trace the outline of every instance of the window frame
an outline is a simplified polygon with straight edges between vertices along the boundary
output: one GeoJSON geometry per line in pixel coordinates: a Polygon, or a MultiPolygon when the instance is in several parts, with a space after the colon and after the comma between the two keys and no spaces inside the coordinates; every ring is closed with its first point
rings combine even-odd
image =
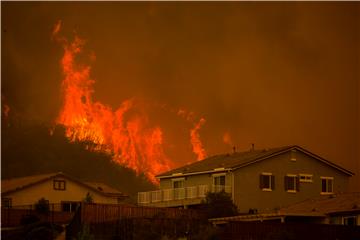
{"type": "Polygon", "coordinates": [[[61,179],[54,179],[53,182],[53,189],[57,191],[66,191],[66,181],[61,179]],[[61,184],[62,182],[63,184],[63,185],[61,184]]]}
{"type": "Polygon", "coordinates": [[[219,174],[214,174],[212,175],[213,181],[213,185],[216,186],[226,186],[226,173],[217,173],[219,174]],[[215,184],[215,179],[218,178],[222,178],[220,177],[224,177],[224,185],[220,184],[215,184]]]}
{"type": "Polygon", "coordinates": [[[298,175],[294,174],[286,174],[284,180],[284,184],[286,192],[291,193],[297,193],[299,190],[299,179],[298,175]],[[289,188],[289,186],[287,180],[291,178],[293,178],[293,188],[289,188]]]}
{"type": "Polygon", "coordinates": [[[270,192],[274,190],[275,185],[276,184],[272,182],[275,182],[275,177],[272,173],[268,172],[263,172],[260,174],[260,188],[261,190],[266,192],[270,192]],[[269,179],[269,185],[268,187],[264,187],[264,180],[261,180],[261,179],[265,177],[268,177],[269,179]],[[263,186],[261,185],[262,183],[263,185],[263,186]]]}
{"type": "Polygon", "coordinates": [[[172,180],[172,188],[174,189],[181,188],[185,188],[185,178],[175,178],[170,180],[172,180]],[[182,187],[179,187],[175,188],[175,182],[182,182],[182,187]]]}
{"type": "Polygon", "coordinates": [[[323,195],[330,195],[334,193],[334,177],[321,176],[320,178],[321,180],[321,190],[320,194],[323,195]],[[326,192],[323,192],[323,180],[325,180],[325,185],[326,183],[325,189],[326,187],[326,192]],[[331,191],[327,191],[329,190],[329,181],[331,181],[331,191]]]}

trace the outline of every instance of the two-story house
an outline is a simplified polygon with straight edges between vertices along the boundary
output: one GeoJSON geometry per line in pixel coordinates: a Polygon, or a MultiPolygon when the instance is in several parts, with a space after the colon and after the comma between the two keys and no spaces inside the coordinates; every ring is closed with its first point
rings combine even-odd
{"type": "Polygon", "coordinates": [[[287,146],[277,148],[261,150],[252,150],[245,152],[235,152],[231,154],[216,155],[205,159],[161,174],[156,177],[160,180],[160,189],[156,191],[138,193],[138,204],[147,206],[170,207],[196,207],[205,197],[207,192],[213,192],[224,191],[230,193],[240,212],[247,212],[251,209],[255,209],[260,212],[274,210],[298,201],[317,196],[347,191],[349,178],[354,173],[298,146],[287,146]]]}

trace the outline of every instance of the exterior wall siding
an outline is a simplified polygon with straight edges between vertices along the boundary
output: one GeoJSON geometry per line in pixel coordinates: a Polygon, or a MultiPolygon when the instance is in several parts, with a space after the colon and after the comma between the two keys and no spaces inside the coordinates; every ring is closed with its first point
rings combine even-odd
{"type": "Polygon", "coordinates": [[[334,177],[333,184],[333,192],[343,192],[347,190],[348,180],[348,176],[341,172],[299,151],[296,152],[296,161],[291,161],[291,154],[290,151],[274,157],[239,169],[234,172],[234,190],[233,195],[234,201],[241,212],[248,212],[250,208],[254,208],[261,212],[277,209],[302,200],[313,197],[320,196],[321,188],[321,176],[334,177]],[[300,182],[300,188],[299,192],[293,193],[286,192],[284,186],[284,177],[287,174],[312,174],[312,182],[300,182]],[[272,173],[275,178],[275,189],[272,191],[263,191],[259,186],[259,177],[262,172],[272,173]]]}
{"type": "Polygon", "coordinates": [[[58,177],[57,176],[56,180],[66,180],[66,186],[65,190],[53,190],[53,179],[48,180],[23,189],[7,194],[1,196],[13,199],[12,200],[12,206],[35,204],[39,199],[43,197],[51,203],[59,203],[62,201],[83,201],[87,193],[89,192],[93,199],[94,203],[104,203],[108,204],[113,203],[117,203],[117,199],[104,196],[94,191],[66,178],[58,177]]]}

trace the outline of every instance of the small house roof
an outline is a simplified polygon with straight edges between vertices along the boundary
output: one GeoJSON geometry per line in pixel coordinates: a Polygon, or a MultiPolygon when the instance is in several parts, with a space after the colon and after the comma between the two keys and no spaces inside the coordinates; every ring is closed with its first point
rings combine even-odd
{"type": "Polygon", "coordinates": [[[162,178],[173,177],[177,175],[188,175],[218,171],[234,170],[255,163],[292,150],[295,149],[308,155],[334,168],[335,168],[348,175],[354,175],[352,172],[319,156],[312,153],[296,145],[288,146],[267,149],[257,150],[253,150],[242,152],[237,152],[230,154],[222,154],[209,157],[203,160],[180,167],[161,174],[157,175],[158,178],[162,178]]]}
{"type": "Polygon", "coordinates": [[[288,206],[280,209],[276,211],[259,213],[260,214],[246,214],[228,217],[217,218],[209,219],[209,221],[218,224],[226,223],[230,221],[252,221],[265,220],[278,219],[289,216],[294,217],[306,217],[323,218],[330,215],[330,216],[344,214],[360,213],[360,192],[351,192],[349,193],[338,193],[329,195],[325,195],[314,198],[311,198],[288,206]]]}
{"type": "Polygon", "coordinates": [[[329,195],[325,195],[314,198],[309,199],[293,204],[289,205],[288,207],[282,208],[278,211],[282,214],[290,215],[299,214],[312,214],[316,213],[321,214],[334,214],[346,212],[360,212],[360,192],[352,192],[350,193],[338,193],[329,195]]]}
{"type": "Polygon", "coordinates": [[[79,184],[103,195],[115,197],[126,197],[127,195],[114,188],[111,187],[103,183],[95,182],[84,182],[69,176],[61,172],[53,173],[35,175],[1,180],[1,193],[4,194],[21,190],[51,179],[58,177],[63,177],[78,183],[79,184]]]}

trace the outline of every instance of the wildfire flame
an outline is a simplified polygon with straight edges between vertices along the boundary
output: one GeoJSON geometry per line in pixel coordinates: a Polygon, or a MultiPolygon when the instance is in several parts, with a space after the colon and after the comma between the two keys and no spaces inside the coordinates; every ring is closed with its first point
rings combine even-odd
{"type": "Polygon", "coordinates": [[[201,118],[198,123],[196,123],[193,129],[191,129],[190,133],[192,148],[193,146],[193,151],[197,156],[197,160],[201,160],[205,158],[206,158],[207,155],[202,143],[200,139],[199,131],[200,129],[205,123],[206,122],[204,118],[201,118]]]}
{"type": "MultiPolygon", "coordinates": [[[[78,64],[75,59],[81,52],[85,41],[75,36],[73,41],[69,41],[65,38],[58,35],[61,29],[61,22],[59,21],[54,27],[52,37],[62,44],[64,51],[61,61],[61,65],[64,76],[62,83],[63,99],[63,104],[58,117],[56,123],[64,125],[66,129],[66,135],[71,141],[82,140],[94,142],[96,147],[91,150],[104,150],[113,153],[113,160],[118,163],[133,169],[138,173],[143,173],[148,179],[154,183],[159,183],[155,177],[159,173],[169,170],[175,164],[165,155],[163,147],[163,134],[162,129],[158,126],[150,126],[147,116],[138,102],[133,99],[128,99],[122,102],[119,108],[113,111],[111,107],[105,105],[97,101],[93,101],[92,96],[94,92],[93,87],[94,81],[90,77],[90,66],[78,64]]],[[[206,157],[206,153],[200,140],[199,131],[201,127],[205,122],[205,119],[201,118],[190,131],[191,143],[198,160],[206,157]]],[[[193,122],[193,113],[187,115],[186,119],[193,122]]],[[[95,55],[92,55],[92,59],[95,59],[95,55]]],[[[183,114],[188,113],[184,109],[183,114]]]]}
{"type": "MultiPolygon", "coordinates": [[[[63,105],[56,122],[62,124],[66,127],[66,134],[72,141],[79,140],[84,140],[91,141],[114,154],[113,160],[121,164],[133,169],[138,173],[142,172],[150,180],[154,183],[158,183],[154,175],[170,169],[171,163],[165,154],[162,146],[163,140],[163,134],[160,127],[151,127],[148,122],[147,116],[143,114],[133,99],[124,100],[117,110],[113,111],[110,107],[98,102],[94,102],[92,99],[94,81],[90,77],[90,66],[82,66],[76,63],[75,58],[82,50],[84,43],[82,39],[75,37],[73,41],[69,43],[65,38],[56,37],[63,44],[64,54],[61,60],[61,64],[64,77],[62,84],[63,96],[63,105]]],[[[61,22],[54,27],[53,36],[57,36],[60,30],[61,22]]]]}

